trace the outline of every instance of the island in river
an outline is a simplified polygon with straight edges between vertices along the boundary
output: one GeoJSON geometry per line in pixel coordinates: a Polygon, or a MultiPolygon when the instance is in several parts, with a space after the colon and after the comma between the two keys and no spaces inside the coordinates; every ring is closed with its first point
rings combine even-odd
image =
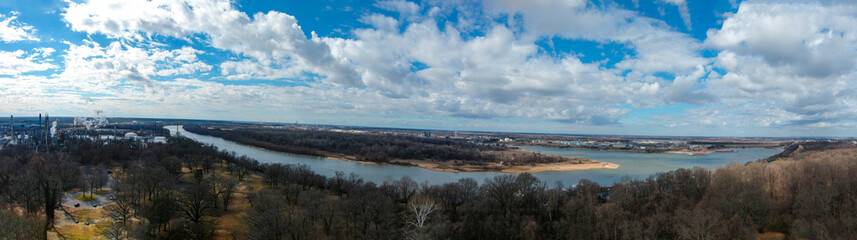
{"type": "Polygon", "coordinates": [[[243,144],[281,152],[317,156],[369,164],[389,164],[415,166],[435,171],[450,172],[482,172],[529,173],[552,171],[567,171],[597,169],[615,169],[620,165],[587,159],[548,155],[497,144],[487,144],[460,139],[447,139],[387,133],[374,133],[333,129],[275,128],[252,126],[184,125],[184,130],[194,133],[218,137],[243,144]]]}

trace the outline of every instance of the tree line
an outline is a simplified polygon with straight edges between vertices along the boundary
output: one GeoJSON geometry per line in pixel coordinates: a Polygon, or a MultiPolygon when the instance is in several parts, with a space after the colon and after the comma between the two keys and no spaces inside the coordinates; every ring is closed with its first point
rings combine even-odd
{"type": "Polygon", "coordinates": [[[19,146],[0,150],[0,201],[6,210],[0,212],[0,238],[21,239],[43,239],[57,213],[62,193],[77,188],[85,188],[90,175],[86,169],[93,166],[121,168],[115,175],[116,202],[106,207],[113,222],[102,233],[110,239],[212,239],[220,233],[235,239],[634,239],[727,239],[750,238],[761,232],[781,232],[792,238],[827,239],[849,239],[857,228],[857,148],[852,147],[815,151],[771,162],[735,163],[713,170],[703,168],[683,169],[655,174],[645,179],[625,179],[607,187],[584,179],[574,186],[542,182],[530,174],[502,175],[480,180],[467,178],[439,185],[420,183],[406,177],[377,183],[364,181],[358,175],[339,172],[330,177],[318,174],[305,165],[266,164],[184,138],[169,138],[169,144],[137,149],[126,145],[65,143],[67,150],[45,155],[19,146]],[[226,233],[217,231],[237,197],[250,204],[239,216],[238,226],[226,233]],[[264,185],[253,187],[246,183],[254,176],[260,177],[264,185]],[[116,146],[125,146],[131,150],[117,156],[116,146]],[[16,215],[16,209],[29,213],[16,215]]]}
{"type": "Polygon", "coordinates": [[[522,165],[540,163],[566,162],[565,158],[536,153],[520,154],[502,154],[498,152],[514,149],[510,147],[477,143],[459,139],[430,138],[402,135],[355,133],[294,129],[239,128],[226,131],[219,129],[211,129],[200,126],[184,126],[185,130],[198,134],[214,136],[245,144],[282,152],[319,156],[323,156],[327,153],[333,153],[354,156],[360,161],[379,162],[388,162],[393,159],[413,159],[420,160],[445,161],[456,160],[471,164],[479,165],[488,162],[502,162],[507,165],[522,165]]]}

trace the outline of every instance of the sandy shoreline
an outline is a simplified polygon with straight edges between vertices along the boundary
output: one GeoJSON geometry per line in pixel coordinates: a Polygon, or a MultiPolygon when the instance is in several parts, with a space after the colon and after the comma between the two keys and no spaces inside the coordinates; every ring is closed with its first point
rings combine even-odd
{"type": "Polygon", "coordinates": [[[677,150],[667,151],[663,153],[680,154],[708,154],[712,153],[716,150],[720,150],[722,149],[703,150],[695,150],[684,149],[680,150],[677,150]]]}
{"type": "Polygon", "coordinates": [[[523,173],[534,173],[554,171],[573,171],[597,169],[615,169],[620,167],[619,164],[597,161],[588,159],[570,158],[564,162],[517,166],[508,166],[497,163],[490,163],[483,165],[461,164],[461,161],[438,162],[422,160],[413,160],[397,159],[393,160],[389,163],[382,163],[362,161],[355,160],[351,157],[337,156],[325,156],[326,159],[346,161],[351,162],[379,166],[407,166],[418,167],[432,171],[457,173],[468,172],[496,172],[520,174],[523,173]]]}

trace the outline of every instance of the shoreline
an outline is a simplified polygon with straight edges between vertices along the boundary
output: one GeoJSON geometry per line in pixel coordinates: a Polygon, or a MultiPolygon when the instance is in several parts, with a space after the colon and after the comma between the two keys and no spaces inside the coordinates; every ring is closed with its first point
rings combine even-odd
{"type": "MultiPolygon", "coordinates": [[[[566,160],[565,161],[552,163],[543,163],[513,166],[503,165],[499,163],[493,162],[482,164],[468,164],[458,160],[451,160],[443,162],[437,162],[429,160],[407,159],[393,159],[386,163],[363,161],[357,160],[355,156],[348,155],[323,151],[316,151],[316,155],[287,152],[262,146],[225,139],[223,139],[234,143],[280,153],[319,157],[332,160],[338,160],[370,165],[381,166],[389,165],[394,166],[402,166],[417,167],[438,172],[450,172],[454,173],[471,172],[488,172],[511,173],[517,174],[526,173],[534,173],[554,171],[573,171],[599,169],[615,169],[621,166],[618,164],[587,159],[558,156],[566,160]]],[[[508,153],[520,152],[533,153],[537,153],[535,152],[518,148],[511,150],[507,150],[508,153]]],[[[196,133],[193,133],[205,136],[218,137],[196,133]]]]}
{"type": "Polygon", "coordinates": [[[573,160],[569,160],[564,162],[552,163],[545,163],[532,165],[510,166],[506,166],[494,163],[483,165],[471,165],[449,166],[449,163],[443,163],[431,162],[420,160],[400,160],[417,166],[421,168],[433,171],[442,172],[460,173],[465,172],[493,172],[518,174],[525,173],[534,173],[556,171],[573,171],[599,169],[615,169],[620,167],[619,164],[595,161],[590,159],[588,163],[577,163],[573,160]]]}
{"type": "MultiPolygon", "coordinates": [[[[543,163],[527,165],[510,166],[504,165],[494,162],[483,164],[467,164],[457,160],[452,160],[445,162],[439,162],[428,160],[406,159],[394,159],[387,163],[360,161],[353,156],[324,152],[323,158],[331,160],[337,160],[377,166],[394,166],[417,167],[432,171],[441,172],[457,173],[472,172],[491,172],[521,174],[522,173],[533,173],[557,171],[574,171],[598,169],[617,169],[621,165],[612,163],[580,158],[562,157],[567,161],[552,163],[543,163]]],[[[532,152],[526,150],[517,149],[512,151],[519,151],[532,152]]]]}

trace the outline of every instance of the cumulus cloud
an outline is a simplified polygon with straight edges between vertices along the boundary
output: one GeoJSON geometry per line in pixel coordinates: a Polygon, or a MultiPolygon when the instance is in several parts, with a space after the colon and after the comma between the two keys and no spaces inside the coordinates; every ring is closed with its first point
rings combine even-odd
{"type": "MultiPolygon", "coordinates": [[[[538,119],[580,124],[616,124],[629,110],[623,105],[644,106],[677,103],[701,104],[714,99],[697,84],[708,71],[709,61],[698,54],[699,42],[681,33],[674,32],[663,22],[622,9],[589,7],[585,1],[485,1],[478,10],[467,3],[445,3],[432,7],[425,16],[419,17],[421,6],[407,1],[380,1],[376,7],[401,13],[400,19],[378,14],[367,14],[359,20],[374,27],[355,30],[353,39],[307,36],[293,16],[275,11],[248,15],[237,10],[228,1],[176,0],[114,2],[101,0],[92,0],[80,3],[71,3],[63,15],[73,30],[131,41],[149,40],[158,35],[194,41],[194,36],[201,35],[210,46],[241,54],[246,58],[225,61],[219,64],[221,75],[230,80],[264,79],[293,81],[308,77],[307,73],[322,75],[326,84],[361,87],[352,89],[313,83],[311,89],[324,89],[324,96],[344,96],[327,100],[331,106],[347,110],[481,118],[501,117],[538,119]],[[628,44],[637,54],[616,64],[617,70],[604,70],[602,63],[583,63],[574,55],[550,56],[542,54],[536,40],[553,37],[628,44]],[[483,16],[467,15],[471,19],[492,18],[521,14],[520,22],[502,24],[479,20],[464,20],[439,26],[438,15],[459,7],[487,13],[483,16]],[[652,78],[656,72],[672,72],[677,80],[652,78]],[[465,37],[472,28],[482,28],[483,35],[465,37]],[[475,26],[462,26],[463,22],[479,24],[475,26]]],[[[127,54],[116,58],[148,60],[117,63],[114,59],[81,61],[78,70],[66,72],[61,76],[94,74],[108,78],[98,82],[115,85],[129,79],[154,89],[163,84],[151,84],[147,76],[207,70],[211,67],[194,65],[158,70],[157,60],[168,59],[119,43],[115,43],[103,50],[100,46],[74,47],[69,52],[73,59],[88,59],[73,56],[83,50],[105,51],[118,49],[127,54]]],[[[271,95],[267,89],[259,89],[260,94],[271,95]]]]}
{"type": "MultiPolygon", "coordinates": [[[[680,114],[651,118],[665,128],[672,126],[851,127],[857,105],[855,80],[855,9],[849,5],[766,1],[743,1],[735,14],[726,15],[722,28],[709,30],[705,40],[696,39],[661,21],[614,4],[598,5],[585,0],[485,1],[425,1],[418,4],[402,0],[379,1],[373,6],[393,12],[366,13],[358,20],[371,27],[353,30],[348,38],[322,37],[304,29],[293,15],[276,11],[243,13],[230,0],[90,0],[69,3],[62,15],[73,31],[108,37],[104,40],[69,43],[69,48],[56,53],[50,48],[22,51],[0,52],[0,76],[0,87],[0,111],[16,111],[23,106],[46,108],[35,95],[86,107],[69,107],[66,111],[88,112],[92,107],[118,113],[124,108],[171,117],[205,116],[215,118],[278,119],[264,114],[329,116],[422,116],[479,119],[515,118],[545,121],[566,125],[619,126],[633,109],[654,108],[677,103],[694,106],[680,114]],[[577,54],[547,54],[538,42],[556,38],[619,45],[631,53],[609,66],[604,61],[584,62],[577,54]],[[25,73],[56,68],[49,60],[55,53],[61,55],[63,68],[48,76],[31,76],[25,73]],[[223,80],[257,80],[261,79],[297,83],[268,85],[271,81],[237,83],[223,80]],[[224,54],[222,58],[199,60],[205,54],[224,54]],[[701,56],[707,48],[717,51],[714,57],[701,56]]],[[[677,6],[688,30],[692,26],[686,0],[659,0],[677,6]]],[[[10,16],[8,26],[23,26],[10,16]]]]}
{"type": "Polygon", "coordinates": [[[857,19],[855,15],[855,6],[847,4],[827,4],[792,1],[788,2],[752,1],[741,3],[737,13],[726,19],[720,29],[709,30],[706,44],[720,50],[716,58],[717,65],[725,70],[725,74],[710,81],[708,86],[728,103],[737,105],[749,102],[766,106],[765,111],[758,111],[759,119],[754,119],[764,126],[842,126],[854,118],[857,99],[854,94],[857,65],[857,19]]]}
{"type": "Polygon", "coordinates": [[[825,77],[843,74],[854,70],[857,58],[857,18],[853,17],[857,14],[857,8],[851,5],[824,5],[820,3],[812,4],[757,2],[746,2],[741,4],[737,13],[725,20],[721,29],[708,30],[706,44],[742,56],[761,56],[768,65],[781,66],[790,74],[814,77],[825,77]]]}
{"type": "Polygon", "coordinates": [[[601,8],[588,5],[587,1],[579,0],[568,1],[554,0],[526,1],[501,0],[501,1],[484,1],[486,12],[503,15],[521,14],[525,33],[532,34],[535,38],[556,36],[567,39],[580,39],[608,43],[616,43],[627,44],[636,52],[635,56],[624,60],[616,66],[622,68],[640,72],[644,74],[650,74],[662,71],[684,74],[692,73],[700,65],[709,64],[708,60],[700,56],[699,51],[701,47],[699,41],[686,34],[674,31],[669,25],[660,20],[644,17],[633,11],[613,7],[601,8]]]}
{"type": "Polygon", "coordinates": [[[169,76],[184,75],[208,71],[213,67],[200,61],[196,56],[202,52],[186,46],[178,49],[167,50],[156,48],[145,48],[137,47],[121,42],[113,42],[106,46],[102,46],[94,41],[87,41],[82,45],[70,45],[64,56],[65,69],[56,76],[57,82],[65,84],[64,88],[97,93],[110,94],[123,93],[135,89],[124,89],[120,90],[113,88],[126,83],[138,87],[144,87],[152,91],[154,85],[151,77],[160,76],[169,76]]]}
{"type": "Polygon", "coordinates": [[[23,41],[24,40],[39,41],[39,39],[34,36],[35,29],[31,26],[24,24],[17,20],[17,12],[12,12],[8,15],[0,14],[0,41],[5,42],[23,41]]]}
{"type": "Polygon", "coordinates": [[[25,73],[35,71],[43,71],[57,67],[53,64],[47,62],[46,57],[55,50],[51,48],[41,48],[35,50],[29,54],[22,50],[13,51],[13,52],[0,51],[0,75],[11,75],[16,76],[25,73]]]}
{"type": "Polygon", "coordinates": [[[104,34],[113,38],[133,39],[138,40],[147,39],[154,35],[160,35],[179,38],[189,38],[197,34],[205,35],[212,46],[248,56],[265,65],[275,64],[291,66],[302,70],[327,76],[326,80],[333,83],[355,86],[362,86],[361,81],[345,60],[333,58],[328,47],[313,33],[307,37],[293,16],[280,12],[256,13],[251,17],[235,8],[229,0],[163,0],[157,1],[135,0],[118,2],[106,0],[92,0],[79,3],[70,3],[63,15],[73,30],[94,34],[104,34]]]}

